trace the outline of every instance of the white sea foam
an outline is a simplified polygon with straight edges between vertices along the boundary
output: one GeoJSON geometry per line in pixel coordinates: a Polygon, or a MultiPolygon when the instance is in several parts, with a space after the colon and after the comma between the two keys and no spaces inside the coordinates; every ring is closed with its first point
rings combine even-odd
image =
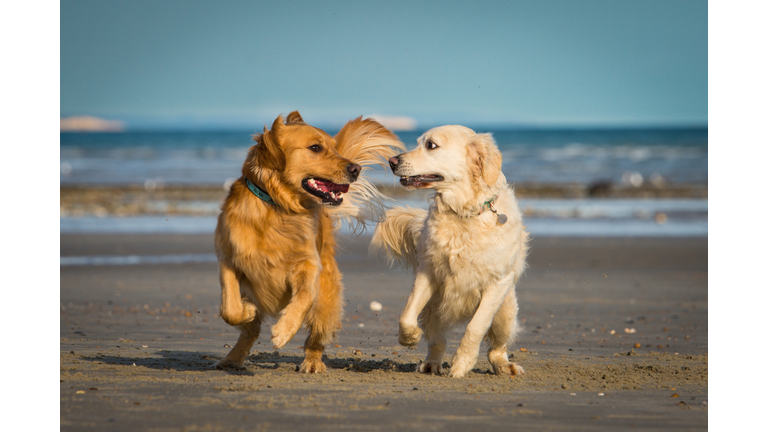
{"type": "Polygon", "coordinates": [[[106,233],[129,233],[133,234],[144,233],[148,234],[165,233],[192,234],[213,234],[217,221],[216,217],[203,217],[183,216],[179,217],[169,216],[135,216],[133,217],[68,217],[60,218],[60,234],[79,233],[89,233],[93,234],[106,233]]]}
{"type": "MultiPolygon", "coordinates": [[[[519,201],[520,207],[524,214],[524,222],[534,236],[708,236],[708,200],[681,199],[617,200],[584,199],[580,200],[530,199],[519,201]]],[[[60,217],[60,233],[161,233],[212,234],[216,225],[216,217],[172,216],[138,216],[134,217],[60,217]]],[[[427,208],[427,201],[420,199],[399,200],[398,204],[421,208],[427,208]]],[[[342,232],[351,236],[352,230],[343,224],[342,232]]],[[[373,226],[366,231],[371,234],[373,226]]]]}
{"type": "Polygon", "coordinates": [[[173,254],[171,255],[139,255],[117,256],[102,255],[100,256],[66,256],[60,257],[60,266],[84,266],[107,265],[138,265],[147,264],[151,265],[164,264],[214,263],[218,261],[215,254],[173,254]]]}
{"type": "MultiPolygon", "coordinates": [[[[706,183],[708,176],[707,130],[671,130],[659,129],[642,131],[620,130],[591,131],[525,130],[481,130],[494,134],[504,158],[503,170],[508,179],[517,183],[533,182],[556,183],[566,182],[589,183],[599,180],[609,180],[619,183],[624,172],[638,172],[645,178],[656,172],[671,183],[706,183]]],[[[61,184],[142,184],[148,178],[163,177],[168,184],[222,184],[228,177],[238,177],[249,147],[253,144],[249,131],[205,133],[181,132],[169,133],[61,134],[60,163],[72,169],[61,171],[60,178],[61,184]]],[[[406,145],[412,149],[421,131],[397,133],[406,145]]],[[[370,174],[372,179],[388,185],[394,176],[387,170],[370,174]]]]}

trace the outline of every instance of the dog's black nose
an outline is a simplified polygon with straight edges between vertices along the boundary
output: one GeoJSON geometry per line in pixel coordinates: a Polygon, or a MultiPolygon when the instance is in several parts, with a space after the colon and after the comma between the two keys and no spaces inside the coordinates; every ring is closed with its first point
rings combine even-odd
{"type": "Polygon", "coordinates": [[[362,169],[363,168],[359,165],[355,163],[350,163],[347,167],[348,172],[349,172],[356,180],[359,175],[362,169]]]}
{"type": "Polygon", "coordinates": [[[389,163],[392,170],[394,171],[399,163],[399,156],[394,156],[389,159],[389,163]]]}

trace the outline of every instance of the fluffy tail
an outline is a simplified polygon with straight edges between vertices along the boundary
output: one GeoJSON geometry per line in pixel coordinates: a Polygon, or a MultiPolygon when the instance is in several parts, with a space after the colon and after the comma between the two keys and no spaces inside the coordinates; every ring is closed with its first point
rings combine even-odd
{"type": "Polygon", "coordinates": [[[347,220],[355,231],[363,231],[366,227],[366,222],[377,222],[383,217],[386,207],[384,202],[391,199],[380,193],[372,182],[364,175],[374,165],[379,165],[387,168],[389,158],[405,150],[405,146],[401,143],[396,135],[372,119],[365,119],[361,116],[346,123],[335,137],[339,154],[363,167],[360,177],[352,184],[341,205],[334,208],[329,208],[332,215],[338,218],[347,220]]]}
{"type": "Polygon", "coordinates": [[[386,211],[384,220],[378,224],[374,232],[370,247],[371,252],[375,253],[380,250],[384,250],[391,265],[396,263],[415,269],[417,264],[416,250],[427,215],[427,210],[406,207],[397,207],[386,211]]]}

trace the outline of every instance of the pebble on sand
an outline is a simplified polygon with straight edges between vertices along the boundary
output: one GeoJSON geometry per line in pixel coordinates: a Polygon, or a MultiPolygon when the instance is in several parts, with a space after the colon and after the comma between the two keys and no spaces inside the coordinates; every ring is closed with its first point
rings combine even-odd
{"type": "Polygon", "coordinates": [[[369,306],[372,311],[380,311],[383,309],[383,305],[380,302],[376,301],[372,301],[369,306]]]}

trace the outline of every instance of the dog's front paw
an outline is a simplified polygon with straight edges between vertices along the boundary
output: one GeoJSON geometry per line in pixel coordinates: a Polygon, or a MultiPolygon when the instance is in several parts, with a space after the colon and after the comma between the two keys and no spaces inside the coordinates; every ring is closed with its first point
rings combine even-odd
{"type": "Polygon", "coordinates": [[[422,335],[422,330],[416,326],[405,326],[401,324],[399,328],[399,343],[404,346],[413,346],[418,344],[422,335]]]}
{"type": "Polygon", "coordinates": [[[271,338],[274,348],[275,349],[279,349],[285,346],[296,334],[300,328],[303,320],[295,314],[288,313],[284,313],[272,327],[271,332],[271,338]]]}
{"type": "Polygon", "coordinates": [[[305,359],[302,363],[299,368],[299,372],[302,373],[311,374],[322,373],[326,372],[327,368],[325,364],[320,360],[315,360],[305,359]]]}
{"type": "Polygon", "coordinates": [[[244,322],[252,322],[257,315],[258,311],[256,305],[252,303],[247,299],[242,299],[243,310],[243,314],[244,322]]]}
{"type": "Polygon", "coordinates": [[[452,378],[460,378],[465,376],[471,369],[474,365],[475,361],[468,359],[464,357],[460,357],[456,356],[453,360],[450,369],[449,376],[452,378]]]}
{"type": "Polygon", "coordinates": [[[239,361],[225,357],[213,365],[213,369],[224,370],[228,369],[233,370],[241,370],[245,369],[244,365],[244,359],[241,361],[239,361]]]}
{"type": "Polygon", "coordinates": [[[512,362],[506,362],[498,365],[494,364],[493,366],[495,374],[499,375],[503,375],[512,376],[521,375],[525,373],[524,369],[520,366],[512,362]]]}
{"type": "Polygon", "coordinates": [[[273,345],[274,349],[279,349],[285,346],[295,335],[299,328],[294,329],[288,328],[289,326],[281,319],[272,327],[271,334],[271,338],[273,345]]]}
{"type": "Polygon", "coordinates": [[[442,365],[438,362],[433,362],[425,362],[421,363],[418,367],[418,371],[423,374],[429,374],[442,375],[443,370],[442,365]]]}

